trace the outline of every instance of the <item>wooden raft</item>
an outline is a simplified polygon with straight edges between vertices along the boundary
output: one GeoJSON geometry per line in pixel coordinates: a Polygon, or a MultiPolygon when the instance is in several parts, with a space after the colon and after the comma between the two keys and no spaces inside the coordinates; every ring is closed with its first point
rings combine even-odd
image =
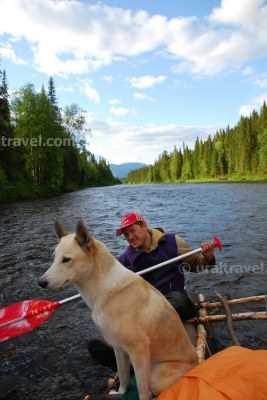
{"type": "Polygon", "coordinates": [[[187,321],[196,324],[196,334],[197,332],[196,349],[199,363],[203,362],[206,359],[208,347],[207,338],[208,334],[207,333],[206,323],[211,322],[226,321],[230,335],[234,344],[239,344],[234,332],[232,321],[253,320],[267,320],[267,295],[261,295],[231,299],[227,299],[218,293],[217,294],[221,301],[217,302],[207,302],[203,294],[198,294],[198,302],[199,308],[198,317],[191,320],[187,321]],[[266,306],[266,311],[249,312],[235,313],[231,313],[230,309],[230,305],[247,303],[250,302],[260,302],[265,300],[266,306]],[[221,314],[209,315],[207,311],[224,306],[225,314],[221,314]]]}

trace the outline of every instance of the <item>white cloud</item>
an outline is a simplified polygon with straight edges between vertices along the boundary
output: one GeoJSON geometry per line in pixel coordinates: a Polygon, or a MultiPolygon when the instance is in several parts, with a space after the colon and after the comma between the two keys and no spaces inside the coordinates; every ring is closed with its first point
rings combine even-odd
{"type": "Polygon", "coordinates": [[[248,61],[260,56],[266,56],[267,52],[267,26],[266,22],[267,16],[267,7],[262,0],[222,0],[221,5],[213,10],[208,18],[194,18],[183,20],[180,18],[172,19],[169,24],[169,36],[167,44],[170,53],[177,55],[180,59],[182,72],[186,71],[201,74],[211,75],[219,72],[226,68],[234,68],[239,66],[248,61]]]}
{"type": "Polygon", "coordinates": [[[109,102],[109,104],[114,105],[119,104],[122,102],[118,99],[114,98],[115,99],[110,99],[109,102]]]}
{"type": "Polygon", "coordinates": [[[266,9],[264,9],[264,0],[238,0],[234,1],[230,0],[222,0],[220,7],[214,9],[209,19],[214,22],[218,22],[228,24],[234,24],[241,25],[250,26],[259,19],[259,9],[266,17],[266,9]]]}
{"type": "Polygon", "coordinates": [[[14,50],[9,43],[8,43],[1,47],[0,48],[0,58],[5,58],[11,60],[13,63],[18,64],[26,64],[26,62],[22,59],[17,56],[14,50]]]}
{"type": "Polygon", "coordinates": [[[254,109],[255,111],[257,107],[257,105],[255,104],[243,104],[245,105],[241,105],[239,111],[240,116],[246,116],[246,117],[250,116],[254,109]]]}
{"type": "MultiPolygon", "coordinates": [[[[227,68],[239,67],[244,63],[267,54],[267,6],[264,0],[222,0],[220,6],[215,8],[210,15],[202,17],[184,17],[168,18],[162,15],[151,15],[147,12],[111,7],[100,2],[93,4],[79,0],[72,1],[36,0],[0,0],[0,15],[6,16],[1,19],[0,34],[6,34],[15,46],[19,46],[20,40],[26,41],[32,49],[35,67],[49,75],[62,74],[85,74],[117,61],[155,51],[170,55],[178,61],[183,70],[197,74],[216,74],[227,68]]],[[[8,55],[16,61],[11,51],[8,55]]]]}
{"type": "Polygon", "coordinates": [[[153,101],[155,100],[151,97],[143,93],[139,92],[135,92],[132,94],[134,95],[132,96],[138,100],[153,101]]]}
{"type": "Polygon", "coordinates": [[[65,92],[70,93],[71,93],[75,92],[75,88],[70,86],[59,86],[58,88],[57,86],[57,91],[65,92]]]}
{"type": "Polygon", "coordinates": [[[111,83],[113,81],[113,77],[110,75],[105,75],[103,78],[103,80],[109,83],[111,83]]]}
{"type": "Polygon", "coordinates": [[[265,100],[266,104],[267,102],[267,93],[264,93],[260,95],[253,98],[249,104],[245,104],[240,106],[239,113],[240,115],[245,116],[250,116],[253,111],[253,110],[258,111],[259,111],[265,100]]]}
{"type": "Polygon", "coordinates": [[[83,113],[84,117],[85,117],[86,121],[87,124],[89,129],[90,129],[90,124],[94,122],[95,120],[96,122],[97,117],[95,113],[87,111],[83,113]]]}
{"type": "Polygon", "coordinates": [[[122,107],[116,107],[112,106],[111,108],[110,106],[109,112],[114,115],[120,117],[127,115],[129,113],[129,109],[122,107]]]}
{"type": "Polygon", "coordinates": [[[262,105],[264,101],[267,102],[267,93],[264,93],[260,95],[255,97],[255,102],[261,105],[262,105]]]}
{"type": "Polygon", "coordinates": [[[267,76],[265,75],[266,76],[261,76],[254,81],[254,83],[258,86],[262,88],[267,88],[267,76]]]}
{"type": "Polygon", "coordinates": [[[82,90],[85,95],[92,101],[97,104],[101,103],[100,102],[100,96],[96,89],[94,88],[93,87],[91,81],[87,80],[88,81],[83,81],[83,85],[82,90]]]}
{"type": "Polygon", "coordinates": [[[246,77],[248,77],[254,74],[252,73],[254,72],[252,67],[250,66],[246,66],[242,71],[242,75],[246,77]]]}
{"type": "Polygon", "coordinates": [[[161,29],[165,28],[166,18],[158,15],[152,16],[143,11],[134,12],[129,10],[107,6],[101,3],[89,4],[84,2],[63,0],[59,1],[48,0],[44,2],[40,0],[31,1],[27,0],[0,0],[0,15],[6,16],[1,21],[0,32],[17,39],[25,39],[30,45],[33,51],[35,64],[40,70],[49,74],[80,74],[93,71],[114,61],[122,60],[126,57],[134,56],[147,51],[151,51],[162,43],[161,29]]]}
{"type": "Polygon", "coordinates": [[[137,77],[133,77],[129,79],[130,82],[133,87],[140,89],[144,89],[152,87],[165,81],[166,80],[166,76],[162,75],[157,76],[145,75],[143,76],[137,77]]]}
{"type": "Polygon", "coordinates": [[[112,121],[109,122],[95,121],[90,122],[91,133],[90,144],[90,150],[95,154],[100,154],[113,163],[118,163],[140,161],[147,163],[153,163],[159,155],[164,149],[168,151],[173,151],[175,145],[182,148],[183,141],[192,148],[197,137],[207,138],[210,135],[214,134],[218,128],[209,126],[205,127],[183,126],[179,126],[174,124],[160,125],[151,124],[143,125],[134,125],[121,123],[112,121]]]}

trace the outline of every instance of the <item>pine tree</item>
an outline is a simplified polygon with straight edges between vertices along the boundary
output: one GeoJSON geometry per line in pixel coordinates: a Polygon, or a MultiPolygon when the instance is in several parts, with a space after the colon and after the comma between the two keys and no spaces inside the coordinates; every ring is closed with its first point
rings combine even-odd
{"type": "Polygon", "coordinates": [[[258,170],[259,158],[259,153],[258,148],[259,144],[258,141],[259,121],[259,117],[258,113],[254,110],[250,118],[250,122],[251,128],[250,127],[251,133],[251,174],[256,175],[258,170]]]}
{"type": "Polygon", "coordinates": [[[12,178],[12,173],[11,166],[13,155],[12,146],[13,145],[9,142],[13,135],[11,124],[10,115],[10,110],[7,80],[5,70],[1,71],[0,69],[0,164],[0,175],[3,181],[5,176],[12,178]]]}
{"type": "Polygon", "coordinates": [[[211,165],[210,171],[210,175],[212,178],[216,178],[219,174],[218,156],[218,154],[215,146],[212,146],[212,152],[210,153],[211,165]]]}
{"type": "Polygon", "coordinates": [[[208,150],[209,142],[209,141],[204,142],[200,141],[200,147],[199,166],[199,175],[202,179],[203,177],[205,178],[209,176],[209,168],[208,163],[209,157],[210,155],[208,150]]]}
{"type": "Polygon", "coordinates": [[[258,135],[259,149],[259,173],[265,175],[267,175],[267,107],[265,101],[260,111],[259,121],[259,125],[260,127],[258,135]]]}
{"type": "Polygon", "coordinates": [[[183,160],[182,171],[181,176],[183,180],[193,179],[194,178],[193,174],[192,161],[192,153],[189,149],[188,147],[183,145],[183,160]]]}
{"type": "Polygon", "coordinates": [[[170,157],[167,152],[168,151],[164,151],[161,155],[158,162],[159,168],[159,172],[160,178],[162,182],[166,182],[170,181],[170,157]]]}
{"type": "Polygon", "coordinates": [[[57,103],[56,92],[53,78],[51,77],[50,76],[48,83],[48,97],[52,105],[56,108],[57,108],[57,103]]]}
{"type": "Polygon", "coordinates": [[[227,174],[227,163],[225,154],[224,137],[224,131],[222,131],[217,134],[214,141],[214,145],[216,152],[217,161],[217,165],[214,171],[212,171],[216,174],[214,176],[218,176],[223,177],[227,174]],[[215,172],[216,169],[216,173],[215,172]]]}
{"type": "Polygon", "coordinates": [[[200,145],[199,138],[197,137],[194,148],[192,160],[193,165],[192,166],[193,170],[193,174],[195,178],[198,178],[200,175],[200,145]]]}
{"type": "Polygon", "coordinates": [[[169,166],[170,172],[171,181],[174,182],[178,181],[180,179],[181,175],[182,161],[180,152],[178,151],[176,145],[173,152],[170,156],[169,166]]]}

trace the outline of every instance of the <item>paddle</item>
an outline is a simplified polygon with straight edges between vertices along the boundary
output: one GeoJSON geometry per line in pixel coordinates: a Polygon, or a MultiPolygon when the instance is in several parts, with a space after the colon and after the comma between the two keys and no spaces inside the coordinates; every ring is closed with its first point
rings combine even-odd
{"type": "MultiPolygon", "coordinates": [[[[79,293],[75,295],[59,301],[53,301],[42,299],[25,300],[8,306],[4,308],[0,309],[0,343],[15,337],[32,331],[46,321],[47,321],[57,308],[66,303],[77,299],[81,297],[79,293]]],[[[222,248],[221,240],[215,236],[212,242],[205,245],[205,248],[201,247],[148,268],[136,273],[139,275],[143,275],[148,272],[162,267],[183,259],[194,254],[214,248],[222,248]]]]}

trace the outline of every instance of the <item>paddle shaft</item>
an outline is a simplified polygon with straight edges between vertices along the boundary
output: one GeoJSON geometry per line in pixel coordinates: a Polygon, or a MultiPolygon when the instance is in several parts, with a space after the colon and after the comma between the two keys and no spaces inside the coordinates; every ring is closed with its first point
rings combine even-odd
{"type": "Polygon", "coordinates": [[[165,261],[155,265],[147,268],[136,273],[136,274],[141,275],[143,275],[149,272],[153,271],[162,267],[173,263],[181,260],[187,257],[198,253],[202,251],[202,248],[200,247],[196,249],[181,255],[165,261]]]}

